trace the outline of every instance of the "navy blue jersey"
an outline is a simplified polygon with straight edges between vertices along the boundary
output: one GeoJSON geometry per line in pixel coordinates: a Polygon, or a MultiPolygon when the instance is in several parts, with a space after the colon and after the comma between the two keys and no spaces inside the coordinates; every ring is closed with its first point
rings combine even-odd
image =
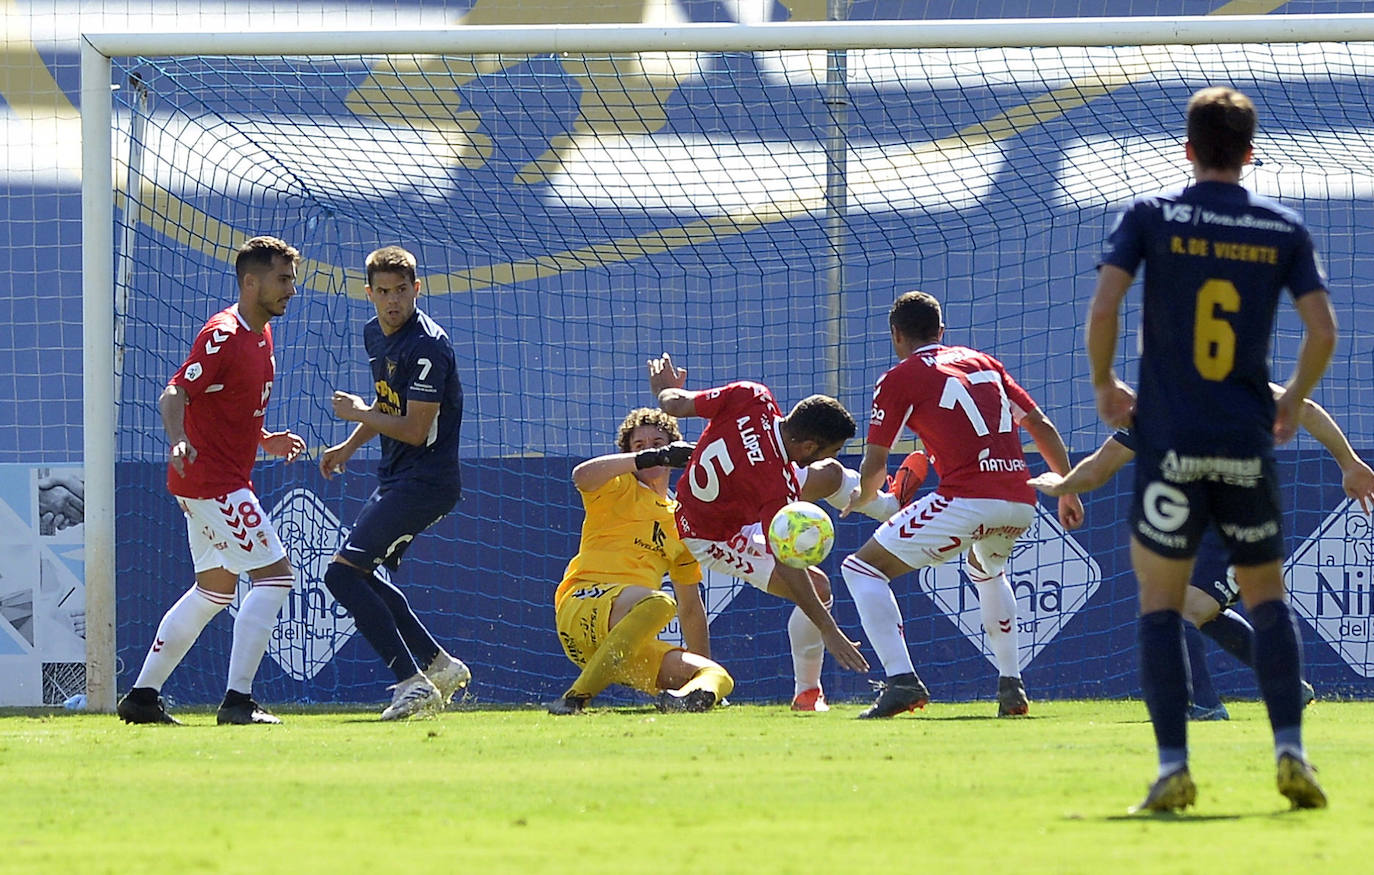
{"type": "Polygon", "coordinates": [[[1208,456],[1241,457],[1271,452],[1275,402],[1269,384],[1268,359],[1279,292],[1286,287],[1294,297],[1325,288],[1326,281],[1309,234],[1297,213],[1232,183],[1200,182],[1176,192],[1138,199],[1127,208],[1109,237],[1102,261],[1134,274],[1143,260],[1145,267],[1136,435],[1142,448],[1208,456]]]}
{"type": "Polygon", "coordinates": [[[452,345],[446,333],[422,311],[418,311],[402,328],[389,336],[384,334],[375,316],[364,327],[364,342],[375,384],[378,410],[390,415],[404,417],[409,401],[433,402],[441,406],[424,444],[415,447],[384,435],[380,436],[382,456],[379,474],[381,486],[388,486],[403,482],[425,482],[457,488],[459,483],[458,444],[463,406],[463,396],[452,345]]]}

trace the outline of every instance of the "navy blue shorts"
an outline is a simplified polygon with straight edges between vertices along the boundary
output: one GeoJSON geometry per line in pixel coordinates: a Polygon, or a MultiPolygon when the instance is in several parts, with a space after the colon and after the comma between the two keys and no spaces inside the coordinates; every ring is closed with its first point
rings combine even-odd
{"type": "Polygon", "coordinates": [[[376,489],[364,505],[345,543],[338,551],[339,556],[355,566],[367,570],[375,570],[379,565],[395,571],[404,552],[414,537],[444,517],[457,504],[458,488],[446,489],[428,484],[405,484],[376,489]]]}
{"type": "Polygon", "coordinates": [[[1232,565],[1259,565],[1283,558],[1281,514],[1275,463],[1270,455],[1245,458],[1199,457],[1171,454],[1155,456],[1141,451],[1136,458],[1135,491],[1130,520],[1132,534],[1150,551],[1169,558],[1189,558],[1196,555],[1201,538],[1209,525],[1214,525],[1232,565]]]}
{"type": "Polygon", "coordinates": [[[1234,605],[1239,600],[1239,589],[1227,558],[1226,549],[1214,529],[1208,529],[1201,540],[1190,585],[1216,601],[1220,609],[1224,610],[1234,605]]]}

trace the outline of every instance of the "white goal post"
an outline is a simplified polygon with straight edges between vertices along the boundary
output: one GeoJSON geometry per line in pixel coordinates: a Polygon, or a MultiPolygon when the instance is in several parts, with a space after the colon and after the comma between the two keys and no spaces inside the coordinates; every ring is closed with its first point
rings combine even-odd
{"type": "MultiPolygon", "coordinates": [[[[88,33],[81,37],[84,433],[88,708],[109,713],[115,706],[115,480],[117,405],[115,330],[115,157],[113,153],[112,58],[135,56],[278,56],[422,54],[479,55],[506,53],[710,52],[806,50],[1140,46],[1374,41],[1374,13],[1351,15],[1309,15],[835,22],[821,23],[530,26],[512,27],[459,27],[419,30],[291,30],[287,31],[88,33]]],[[[1081,102],[1123,83],[1119,66],[1096,82],[1074,82],[1076,99],[1081,102]]],[[[1045,97],[1054,102],[1063,98],[1058,91],[1045,97]]]]}

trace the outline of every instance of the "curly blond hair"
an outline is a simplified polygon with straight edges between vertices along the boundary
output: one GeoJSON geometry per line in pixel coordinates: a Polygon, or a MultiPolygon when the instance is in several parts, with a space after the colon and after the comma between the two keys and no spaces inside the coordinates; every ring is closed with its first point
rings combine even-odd
{"type": "Polygon", "coordinates": [[[641,426],[653,426],[664,432],[672,442],[681,440],[681,435],[676,418],[656,408],[636,408],[627,415],[619,427],[617,444],[621,452],[629,452],[631,436],[634,430],[641,426]]]}

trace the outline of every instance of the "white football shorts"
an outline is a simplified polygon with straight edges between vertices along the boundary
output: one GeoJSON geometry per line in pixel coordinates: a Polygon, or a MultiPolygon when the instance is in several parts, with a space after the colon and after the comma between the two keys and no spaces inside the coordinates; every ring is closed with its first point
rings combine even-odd
{"type": "Polygon", "coordinates": [[[729,540],[719,541],[697,538],[682,538],[683,543],[697,560],[700,566],[744,581],[764,592],[768,591],[769,581],[776,566],[776,560],[767,550],[761,524],[755,523],[745,527],[729,540]]]}
{"type": "Polygon", "coordinates": [[[252,490],[243,488],[220,498],[208,499],[176,498],[186,517],[190,552],[196,573],[222,567],[236,575],[268,566],[285,557],[286,552],[271,521],[252,490]]]}
{"type": "Polygon", "coordinates": [[[1034,521],[1036,512],[1034,505],[999,499],[948,498],[932,492],[902,509],[878,528],[872,537],[878,544],[913,569],[941,564],[967,551],[971,551],[987,578],[997,577],[1006,565],[1015,541],[1034,521]]]}

